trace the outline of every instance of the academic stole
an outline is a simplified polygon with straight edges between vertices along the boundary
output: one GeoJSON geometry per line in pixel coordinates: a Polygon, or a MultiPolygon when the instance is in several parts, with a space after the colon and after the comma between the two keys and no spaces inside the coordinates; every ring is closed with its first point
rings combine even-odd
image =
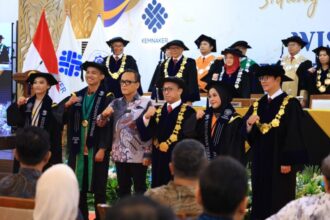
{"type": "Polygon", "coordinates": [[[228,123],[234,112],[231,108],[228,108],[221,112],[214,125],[212,125],[212,119],[214,116],[214,112],[211,110],[206,111],[206,113],[204,119],[204,140],[206,153],[209,159],[214,159],[217,155],[215,150],[215,146],[219,145],[221,135],[224,128],[228,123]],[[210,141],[212,142],[210,146],[210,141]],[[212,140],[213,137],[213,142],[212,140]]]}
{"type": "MultiPolygon", "coordinates": [[[[52,109],[52,99],[47,95],[45,95],[42,101],[40,109],[38,113],[39,117],[38,123],[38,127],[42,128],[44,129],[46,125],[47,125],[49,121],[49,117],[48,116],[50,112],[52,109]]],[[[36,98],[36,96],[32,96],[28,101],[26,105],[25,114],[25,127],[30,126],[31,126],[32,121],[32,117],[37,117],[37,115],[32,116],[32,109],[33,109],[36,98]]]]}
{"type": "Polygon", "coordinates": [[[73,107],[73,118],[74,118],[72,142],[73,153],[77,154],[76,155],[76,168],[75,170],[79,184],[80,189],[82,189],[83,178],[84,166],[84,148],[86,144],[88,151],[88,164],[92,165],[88,167],[88,189],[90,189],[92,180],[93,164],[93,159],[94,153],[93,148],[96,143],[95,134],[96,136],[96,121],[97,117],[102,111],[105,106],[101,106],[105,103],[106,94],[100,86],[95,95],[94,100],[90,100],[93,102],[92,107],[89,112],[85,111],[83,115],[83,108],[85,100],[85,96],[87,92],[87,88],[80,91],[77,94],[81,101],[76,103],[73,107]],[[85,117],[88,122],[88,126],[83,127],[82,123],[85,117]]]}

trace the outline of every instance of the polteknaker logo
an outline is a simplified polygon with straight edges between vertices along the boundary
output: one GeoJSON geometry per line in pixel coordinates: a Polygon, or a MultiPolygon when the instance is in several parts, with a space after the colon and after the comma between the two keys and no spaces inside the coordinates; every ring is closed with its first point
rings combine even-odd
{"type": "Polygon", "coordinates": [[[155,33],[162,28],[165,24],[167,17],[168,19],[168,14],[165,9],[162,5],[161,3],[157,2],[157,0],[152,0],[152,2],[148,4],[144,11],[145,12],[142,16],[142,20],[143,19],[145,24],[148,28],[150,30],[154,33],[155,33]]]}

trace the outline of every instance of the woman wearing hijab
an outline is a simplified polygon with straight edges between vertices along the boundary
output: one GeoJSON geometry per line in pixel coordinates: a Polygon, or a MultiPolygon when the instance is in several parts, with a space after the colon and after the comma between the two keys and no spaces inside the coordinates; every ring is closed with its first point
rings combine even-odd
{"type": "Polygon", "coordinates": [[[78,210],[79,198],[79,188],[77,179],[74,173],[71,168],[66,165],[62,164],[58,164],[51,167],[43,173],[37,183],[36,192],[35,204],[35,208],[33,214],[33,220],[76,220],[78,216],[79,208],[78,210]]]}
{"type": "Polygon", "coordinates": [[[221,52],[225,57],[224,62],[220,60],[215,61],[210,68],[210,73],[212,76],[212,80],[208,80],[209,82],[216,81],[220,81],[230,85],[234,87],[235,91],[233,95],[234,98],[250,98],[251,91],[250,84],[250,80],[247,72],[242,69],[240,65],[240,58],[245,57],[240,50],[233,48],[228,48],[221,52]]]}
{"type": "Polygon", "coordinates": [[[31,71],[26,81],[31,85],[33,96],[29,98],[24,97],[20,97],[16,103],[11,104],[7,110],[7,114],[8,124],[11,126],[23,127],[34,126],[45,129],[50,135],[51,149],[51,157],[48,166],[53,164],[62,163],[61,130],[62,132],[62,116],[64,111],[64,107],[57,106],[52,100],[48,94],[48,91],[51,86],[58,84],[57,80],[54,78],[53,74],[34,71],[31,71]]]}
{"type": "Polygon", "coordinates": [[[200,141],[205,145],[206,149],[207,155],[211,160],[220,155],[229,155],[238,160],[244,164],[245,156],[244,140],[241,132],[241,128],[243,121],[240,115],[235,110],[231,104],[232,96],[234,89],[229,85],[222,82],[213,82],[207,86],[208,91],[209,107],[204,111],[198,111],[197,116],[198,122],[197,129],[200,141]]]}
{"type": "Polygon", "coordinates": [[[309,87],[309,95],[318,94],[330,94],[330,48],[322,46],[321,46],[317,48],[312,51],[316,54],[316,63],[317,65],[315,69],[313,68],[309,69],[310,74],[310,80],[308,80],[309,84],[308,89],[309,87]]]}

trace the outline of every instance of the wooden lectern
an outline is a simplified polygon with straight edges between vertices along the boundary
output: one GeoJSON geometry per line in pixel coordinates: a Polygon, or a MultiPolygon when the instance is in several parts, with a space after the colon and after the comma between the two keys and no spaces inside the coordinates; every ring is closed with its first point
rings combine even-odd
{"type": "Polygon", "coordinates": [[[23,86],[23,94],[22,94],[24,97],[28,97],[30,93],[29,88],[29,86],[27,82],[26,81],[30,72],[35,70],[29,70],[31,71],[27,71],[23,73],[17,73],[13,74],[13,78],[15,81],[23,86]]]}

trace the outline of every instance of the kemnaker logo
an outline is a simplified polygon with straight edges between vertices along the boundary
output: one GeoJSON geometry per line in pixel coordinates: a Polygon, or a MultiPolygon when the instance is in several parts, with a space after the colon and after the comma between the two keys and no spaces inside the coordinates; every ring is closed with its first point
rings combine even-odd
{"type": "Polygon", "coordinates": [[[148,4],[144,11],[145,12],[142,16],[142,18],[145,22],[145,25],[149,28],[147,29],[152,30],[153,33],[155,33],[162,28],[165,24],[167,17],[168,19],[168,14],[165,9],[162,5],[161,3],[157,2],[157,0],[152,0],[152,2],[148,4]]]}
{"type": "Polygon", "coordinates": [[[59,59],[59,72],[62,73],[63,73],[68,76],[73,76],[78,77],[80,74],[80,66],[82,63],[81,58],[83,57],[79,54],[77,54],[77,53],[70,50],[63,50],[59,59]]]}

